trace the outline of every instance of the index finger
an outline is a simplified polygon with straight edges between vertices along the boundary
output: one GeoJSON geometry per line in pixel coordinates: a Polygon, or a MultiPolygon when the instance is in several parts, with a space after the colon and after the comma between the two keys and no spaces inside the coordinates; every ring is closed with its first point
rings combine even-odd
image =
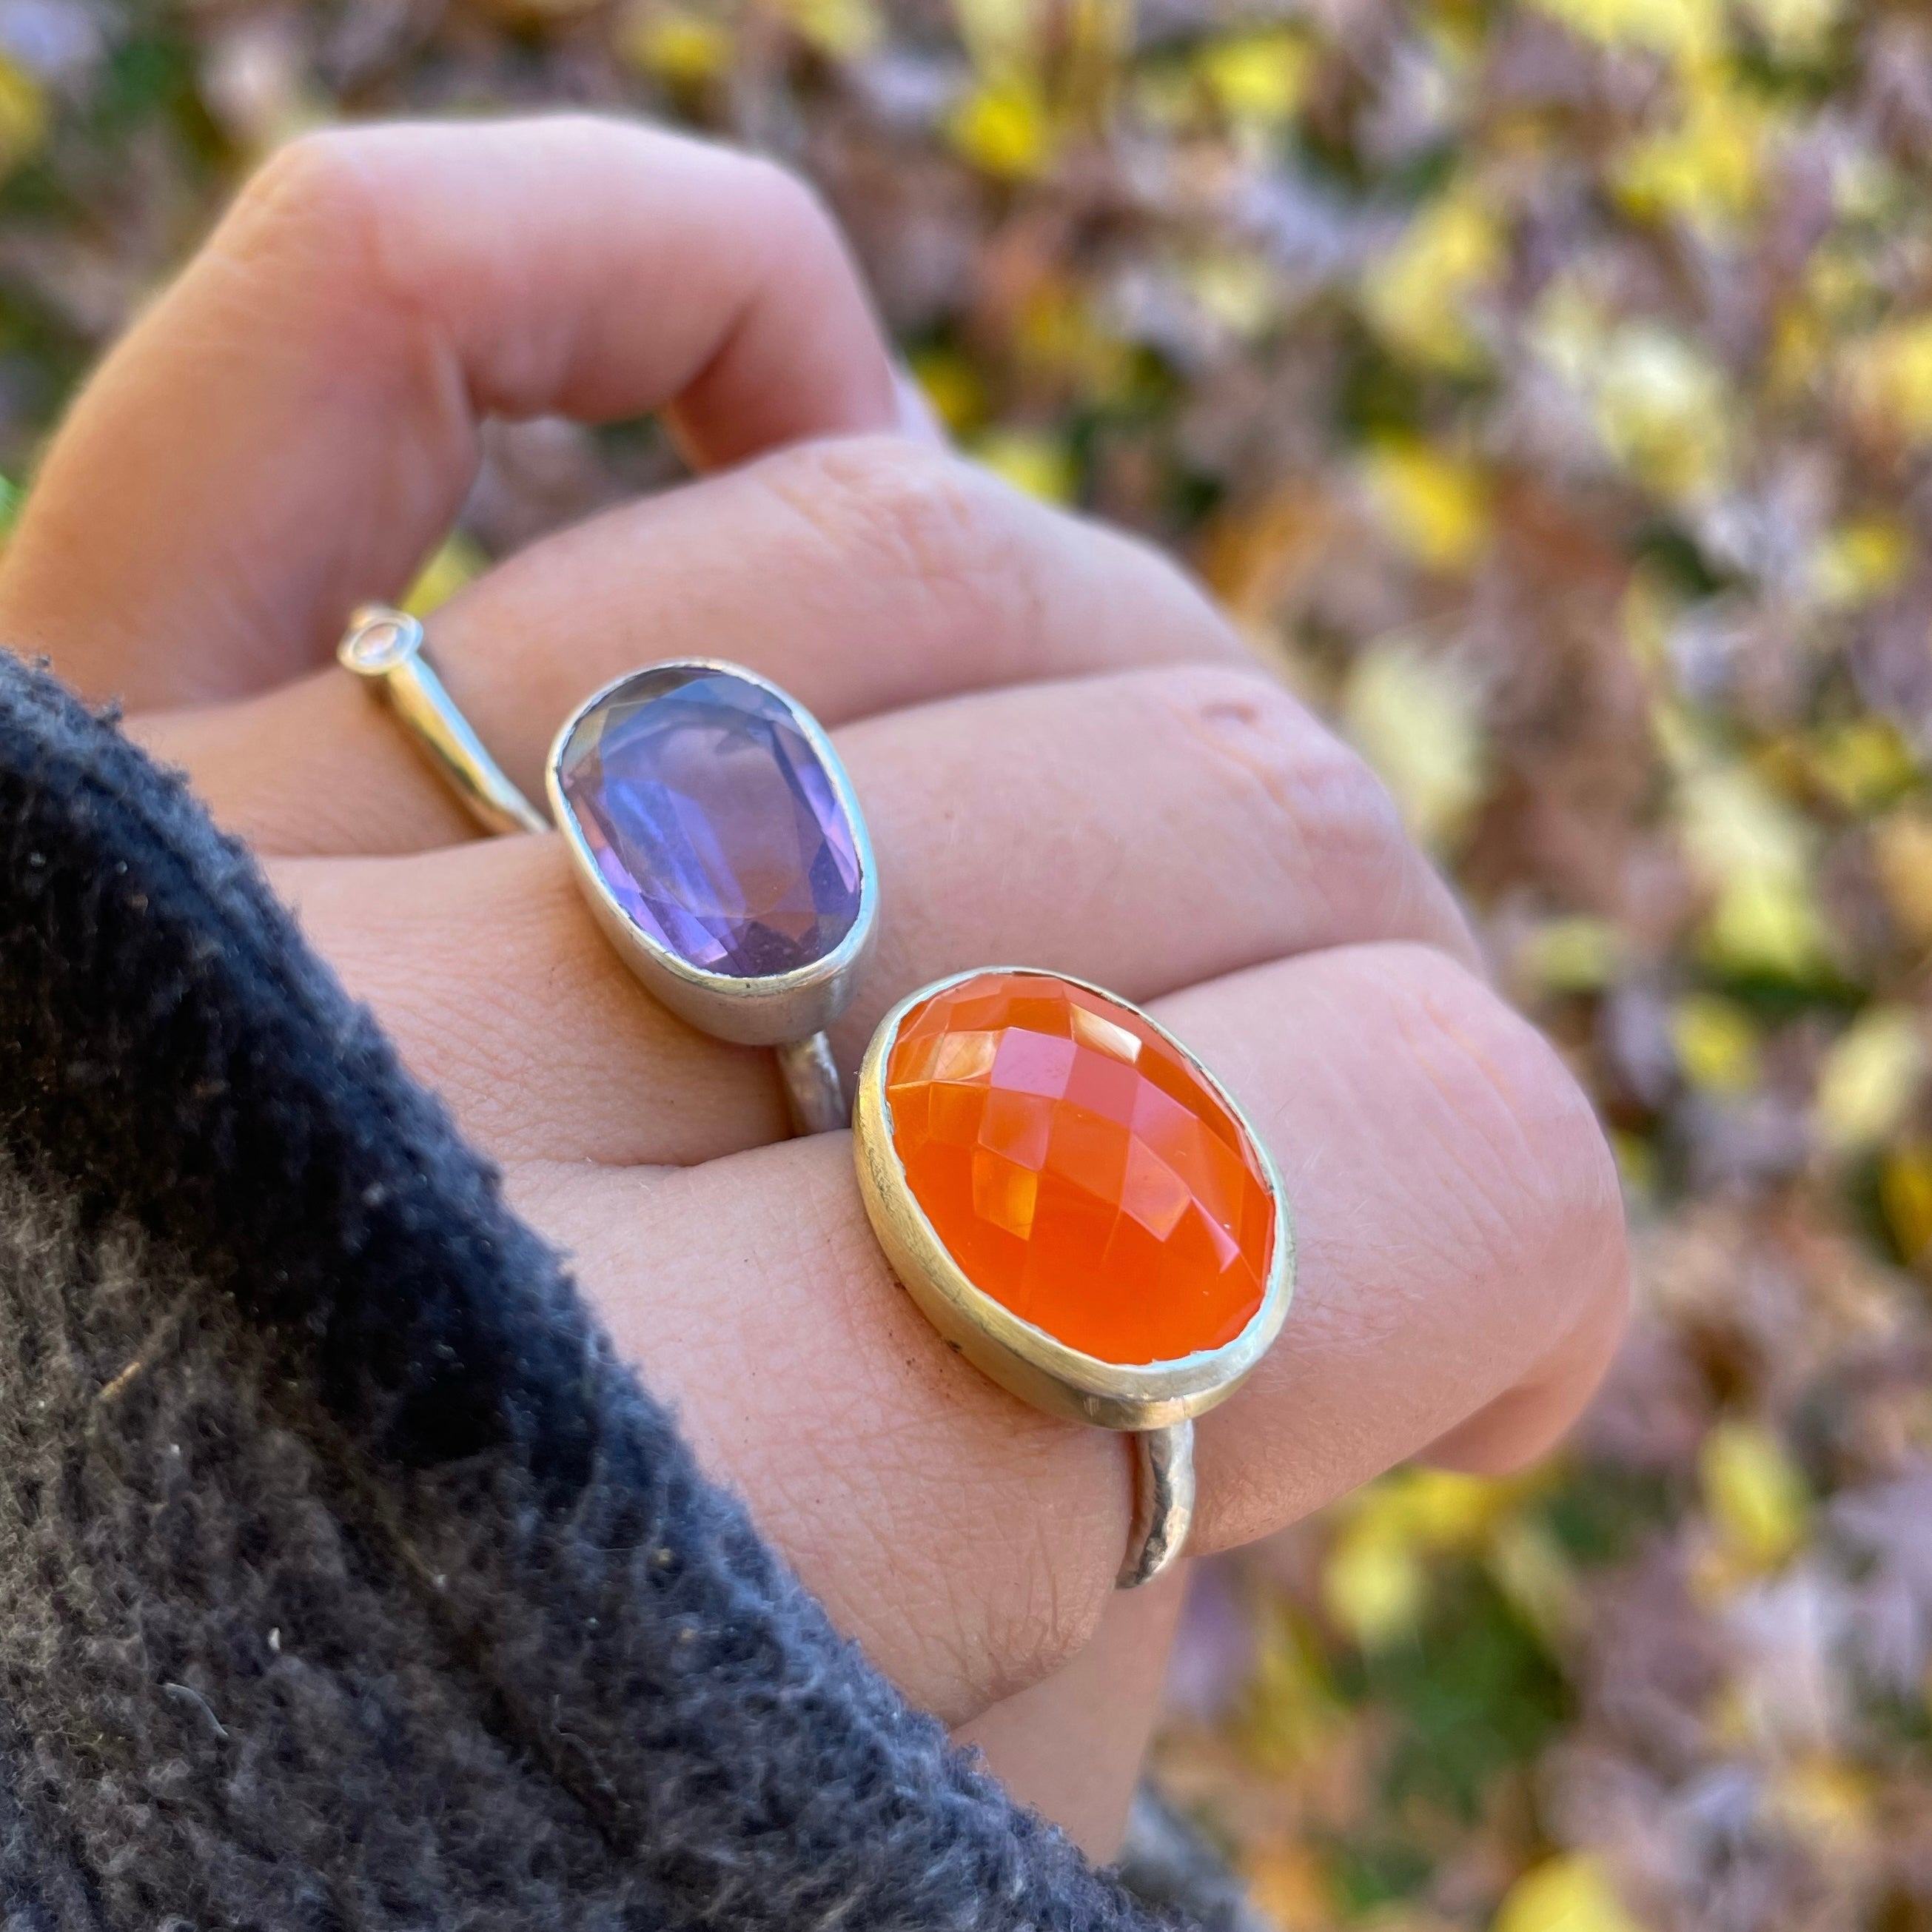
{"type": "Polygon", "coordinates": [[[110,358],[56,440],[0,571],[0,631],[15,647],[44,652],[80,689],[141,709],[220,699],[279,682],[327,652],[352,604],[399,596],[456,516],[476,468],[480,419],[559,412],[588,422],[620,420],[664,406],[694,459],[712,466],[806,436],[895,428],[901,412],[888,350],[836,227],[803,185],[768,162],[636,125],[566,117],[490,124],[385,126],[311,134],[280,152],[248,188],[202,254],[110,358]]]}

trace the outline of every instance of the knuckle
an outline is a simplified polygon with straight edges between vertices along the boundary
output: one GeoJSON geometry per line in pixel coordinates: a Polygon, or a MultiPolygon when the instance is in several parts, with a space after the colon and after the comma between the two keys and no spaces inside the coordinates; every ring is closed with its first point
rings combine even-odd
{"type": "Polygon", "coordinates": [[[1298,894],[1330,906],[1335,938],[1356,924],[1343,910],[1369,902],[1385,926],[1398,930],[1412,922],[1411,904],[1423,886],[1426,872],[1391,794],[1362,758],[1330,731],[1291,692],[1258,670],[1196,664],[1144,674],[1177,728],[1201,752],[1233,794],[1238,809],[1262,829],[1264,845],[1298,894]]]}
{"type": "Polygon", "coordinates": [[[251,240],[300,235],[319,237],[334,254],[354,254],[373,244],[380,220],[381,196],[370,166],[370,136],[351,130],[332,129],[306,132],[278,148],[244,188],[236,212],[244,237],[251,240]]]}
{"type": "Polygon", "coordinates": [[[838,234],[838,224],[818,189],[803,177],[781,164],[763,155],[746,154],[734,158],[742,171],[742,193],[748,203],[762,208],[780,232],[801,232],[817,238],[830,238],[838,234]]]}
{"type": "Polygon", "coordinates": [[[1545,1342],[1558,1339],[1625,1292],[1624,1226],[1619,1183],[1605,1136],[1583,1091],[1546,1038],[1464,968],[1430,948],[1395,947],[1402,982],[1393,1017],[1402,1038],[1445,1102],[1451,1130],[1449,1149],[1466,1183],[1460,1194],[1490,1261],[1537,1288],[1534,1316],[1545,1342]]]}
{"type": "Polygon", "coordinates": [[[969,464],[898,437],[854,437],[805,446],[784,453],[760,466],[765,483],[825,542],[842,568],[870,572],[945,605],[952,622],[1012,623],[1010,590],[1024,578],[1021,539],[1006,494],[969,464]]]}

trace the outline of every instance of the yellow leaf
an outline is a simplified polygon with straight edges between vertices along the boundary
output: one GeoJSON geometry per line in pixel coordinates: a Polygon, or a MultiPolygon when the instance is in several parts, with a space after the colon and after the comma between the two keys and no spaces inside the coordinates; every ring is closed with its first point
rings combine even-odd
{"type": "Polygon", "coordinates": [[[1532,315],[1526,334],[1538,354],[1573,389],[1587,394],[1593,384],[1595,372],[1610,334],[1610,324],[1593,296],[1574,278],[1558,274],[1540,298],[1532,315]]]}
{"type": "Polygon", "coordinates": [[[1808,1486],[1780,1440],[1762,1425],[1742,1419],[1720,1422],[1708,1434],[1700,1452],[1700,1468],[1706,1508],[1722,1540],[1736,1556],[1762,1571],[1782,1564],[1802,1544],[1809,1510],[1808,1486]]]}
{"type": "Polygon", "coordinates": [[[1342,716],[1348,735],[1389,786],[1413,831],[1426,842],[1441,848],[1461,835],[1481,800],[1488,781],[1480,702],[1471,680],[1444,658],[1424,655],[1398,638],[1371,644],[1352,666],[1343,694],[1342,716]]]}
{"type": "Polygon", "coordinates": [[[619,52],[634,66],[675,86],[694,86],[710,82],[728,70],[733,58],[734,41],[729,29],[717,19],[681,9],[642,9],[628,17],[620,32],[619,52]]]}
{"type": "Polygon", "coordinates": [[[1085,289],[1071,281],[1054,278],[1047,280],[1023,304],[1016,332],[1015,346],[1028,367],[1075,378],[1088,396],[1114,400],[1129,387],[1133,362],[1130,346],[1101,326],[1085,289]]]}
{"type": "Polygon", "coordinates": [[[1488,478],[1479,466],[1416,442],[1390,442],[1373,448],[1364,460],[1364,473],[1372,502],[1390,533],[1407,553],[1429,568],[1448,572],[1462,572],[1474,562],[1486,544],[1490,527],[1488,478]]]}
{"type": "Polygon", "coordinates": [[[1885,327],[1848,347],[1843,358],[1843,376],[1849,401],[1877,434],[1898,436],[1914,446],[1932,441],[1932,316],[1921,316],[1885,327]]]}
{"type": "Polygon", "coordinates": [[[1381,1648],[1413,1630],[1426,1603],[1427,1581],[1424,1565],[1414,1543],[1378,1531],[1364,1520],[1346,1528],[1331,1550],[1322,1572],[1321,1586],[1323,1605],[1337,1627],[1365,1650],[1381,1648]]]}
{"type": "Polygon", "coordinates": [[[1856,608],[1888,593],[1902,581],[1912,565],[1913,546],[1910,533],[1901,520],[1889,517],[1871,517],[1850,520],[1825,535],[1811,554],[1811,573],[1819,601],[1833,608],[1856,608]]]}
{"type": "Polygon", "coordinates": [[[46,94],[36,77],[3,52],[0,52],[0,179],[3,179],[39,150],[46,140],[52,118],[46,94]]]}
{"type": "Polygon", "coordinates": [[[1503,1513],[1523,1492],[1520,1480],[1482,1478],[1462,1472],[1418,1466],[1396,1469],[1354,1493],[1341,1508],[1347,1521],[1369,1536],[1435,1551],[1472,1549],[1479,1544],[1503,1513]]]}
{"type": "Polygon", "coordinates": [[[1237,124],[1269,133],[1288,123],[1300,107],[1313,64],[1313,50],[1305,36],[1290,28],[1274,28],[1211,40],[1194,56],[1194,66],[1223,113],[1237,124]]]}
{"type": "Polygon", "coordinates": [[[474,542],[459,532],[453,533],[428,561],[403,600],[403,608],[411,614],[423,619],[458,592],[487,567],[488,560],[474,542]]]}
{"type": "Polygon", "coordinates": [[[1672,1043],[1685,1079],[1700,1090],[1723,1094],[1746,1093],[1756,1085],[1760,1074],[1757,1034],[1748,1014],[1733,1002],[1713,995],[1694,994],[1679,1001],[1671,1015],[1672,1043]]]}
{"type": "Polygon", "coordinates": [[[1520,1491],[1516,1484],[1444,1469],[1417,1466],[1398,1472],[1366,1491],[1370,1513],[1390,1527],[1400,1528],[1424,1546],[1437,1550],[1472,1547],[1520,1491]]]}
{"type": "Polygon", "coordinates": [[[1932,815],[1916,806],[1894,812],[1876,826],[1874,841],[1874,861],[1888,904],[1904,938],[1921,946],[1932,946],[1932,815]]]}
{"type": "Polygon", "coordinates": [[[1550,1859],[1520,1878],[1508,1892],[1492,1924],[1492,1932],[1643,1932],[1641,1926],[1625,1911],[1600,1863],[1587,1855],[1570,1854],[1550,1859]]]}
{"type": "Polygon", "coordinates": [[[1259,334],[1276,319],[1279,309],[1279,286],[1274,268],[1258,254],[1222,249],[1199,256],[1190,264],[1187,275],[1188,286],[1203,309],[1236,336],[1250,339],[1259,334]]]}
{"type": "Polygon", "coordinates": [[[1242,1742],[1257,1763],[1271,1770],[1288,1771],[1318,1756],[1342,1721],[1342,1709],[1322,1658],[1320,1645],[1292,1604],[1278,1596],[1264,1599],[1256,1622],[1255,1665],[1246,1688],[1241,1717],[1242,1742]]]}
{"type": "Polygon", "coordinates": [[[1840,1154],[1850,1152],[1881,1142],[1897,1127],[1916,1097],[1927,1068],[1928,1052],[1923,1024],[1918,1013],[1904,1006],[1880,1005],[1864,1012],[1830,1049],[1820,1071],[1816,1101],[1816,1119],[1820,1139],[1840,1154]]]}
{"type": "Polygon", "coordinates": [[[1705,956],[1720,970],[1803,982],[1814,977],[1830,957],[1808,877],[1816,840],[1813,830],[1751,771],[1739,765],[1712,764],[1690,771],[1679,788],[1678,811],[1686,851],[1716,896],[1701,937],[1705,956]]]}
{"type": "Polygon", "coordinates": [[[1842,0],[1737,0],[1743,12],[1754,22],[1777,53],[1786,58],[1804,58],[1818,53],[1843,13],[1842,0]]]}
{"type": "Polygon", "coordinates": [[[1123,78],[1135,33],[1135,0],[1060,0],[1052,15],[1056,32],[1052,67],[1053,110],[1057,120],[1062,126],[1101,129],[1107,124],[1123,78]]]}
{"type": "Polygon", "coordinates": [[[1522,1480],[1488,1479],[1446,1470],[1416,1467],[1396,1470],[1358,1492],[1340,1508],[1341,1523],[1324,1568],[1322,1586],[1324,1606],[1337,1625],[1364,1647],[1376,1648],[1412,1629],[1426,1600],[1429,1554],[1480,1548],[1526,1488],[1522,1480]]]}
{"type": "Polygon", "coordinates": [[[1880,1192],[1882,1210],[1900,1256],[1909,1264],[1920,1262],[1932,1248],[1932,1142],[1915,1139],[1891,1151],[1880,1169],[1880,1192]]]}
{"type": "Polygon", "coordinates": [[[1888,719],[1868,716],[1824,729],[1803,749],[1803,766],[1811,780],[1846,810],[1863,812],[1888,803],[1916,784],[1919,772],[1918,761],[1897,727],[1888,719]]]}
{"type": "Polygon", "coordinates": [[[872,51],[884,37],[884,23],[872,0],[778,0],[779,8],[803,38],[822,53],[835,60],[851,60],[872,51]]]}
{"type": "Polygon", "coordinates": [[[1801,1837],[1827,1854],[1844,1856],[1868,1833],[1871,1827],[1874,1792],[1871,1778],[1856,1766],[1824,1756],[1811,1756],[1784,1766],[1774,1777],[1768,1794],[1771,1811],[1801,1837]]]}
{"type": "Polygon", "coordinates": [[[1722,14],[1716,0],[1535,0],[1539,9],[1562,22],[1580,36],[1606,46],[1637,47],[1692,61],[1707,58],[1718,50],[1722,40],[1722,14]]]}
{"type": "Polygon", "coordinates": [[[926,348],[914,352],[909,358],[912,374],[942,423],[956,436],[969,433],[984,420],[988,406],[985,386],[977,369],[966,356],[944,348],[926,348]]]}
{"type": "Polygon", "coordinates": [[[1834,341],[1833,332],[1808,302],[1794,298],[1780,305],[1774,321],[1771,344],[1766,356],[1764,388],[1766,398],[1774,404],[1786,404],[1810,393],[1834,341]]]}
{"type": "Polygon", "coordinates": [[[1043,13],[1035,0],[954,0],[953,11],[962,40],[977,73],[987,78],[1036,81],[1043,13]]]}
{"type": "Polygon", "coordinates": [[[1042,172],[1052,159],[1054,144],[1043,103],[1034,88],[1017,82],[986,84],[975,88],[958,106],[950,122],[950,133],[954,146],[965,158],[987,172],[1002,178],[1024,178],[1042,172]]]}
{"type": "Polygon", "coordinates": [[[1608,1136],[1625,1195],[1639,1199],[1647,1199],[1654,1193],[1658,1177],[1658,1162],[1652,1144],[1639,1135],[1624,1130],[1612,1129],[1608,1136]]]}
{"type": "Polygon", "coordinates": [[[1242,1870],[1252,1907],[1280,1932],[1325,1932],[1335,1923],[1335,1904],[1325,1871],[1312,1850],[1298,1840],[1292,1840],[1249,1854],[1242,1870]]]}
{"type": "Polygon", "coordinates": [[[1702,873],[1714,883],[1738,874],[1762,874],[1782,878],[1802,878],[1810,864],[1816,837],[1805,822],[1748,766],[1719,764],[1696,772],[1687,778],[1680,791],[1678,808],[1686,847],[1702,873]]]}
{"type": "Polygon", "coordinates": [[[971,451],[979,460],[1024,493],[1050,503],[1071,502],[1078,492],[1078,472],[1073,458],[1064,440],[1046,431],[1008,428],[989,432],[974,442],[971,451]]]}
{"type": "Polygon", "coordinates": [[[1630,212],[1649,218],[1676,217],[1702,233],[1722,235],[1756,209],[1762,197],[1764,151],[1770,118],[1751,99],[1731,87],[1705,84],[1689,86],[1685,115],[1678,125],[1633,144],[1616,164],[1612,178],[1618,197],[1630,212]]]}
{"type": "Polygon", "coordinates": [[[1528,980],[1542,990],[1561,993],[1586,993],[1600,991],[1612,980],[1622,963],[1623,940],[1618,928],[1610,922],[1586,915],[1549,920],[1535,928],[1526,938],[1519,958],[1528,980]]]}
{"type": "Polygon", "coordinates": [[[1574,1570],[1558,1544],[1549,1532],[1526,1517],[1516,1516],[1498,1524],[1491,1544],[1487,1564],[1500,1589],[1525,1620],[1553,1650],[1567,1641],[1580,1627],[1583,1620],[1583,1597],[1574,1570]]]}
{"type": "Polygon", "coordinates": [[[1802,879],[1764,873],[1744,873],[1724,881],[1700,937],[1701,955],[1715,970],[1747,976],[1764,976],[1798,985],[1814,981],[1830,960],[1823,925],[1808,883],[1802,879]]]}
{"type": "Polygon", "coordinates": [[[1391,249],[1370,266],[1364,279],[1361,296],[1366,318],[1392,348],[1420,363],[1463,370],[1480,364],[1483,350],[1466,313],[1468,298],[1495,278],[1504,262],[1504,239],[1495,217],[1472,189],[1453,190],[1420,212],[1391,249]]]}
{"type": "Polygon", "coordinates": [[[1633,572],[1618,610],[1619,626],[1624,640],[1636,663],[1648,673],[1665,668],[1670,631],[1676,613],[1676,601],[1652,570],[1640,568],[1633,572]]]}
{"type": "Polygon", "coordinates": [[[1890,307],[1870,259],[1847,243],[1834,244],[1828,238],[1816,249],[1804,266],[1802,286],[1802,298],[1834,335],[1851,331],[1861,314],[1890,307]]]}
{"type": "Polygon", "coordinates": [[[1610,457],[1639,483],[1669,501],[1682,501],[1704,493],[1718,482],[1727,462],[1730,406],[1721,373],[1690,343],[1655,323],[1640,321],[1618,328],[1605,342],[1594,370],[1595,427],[1610,457]]]}

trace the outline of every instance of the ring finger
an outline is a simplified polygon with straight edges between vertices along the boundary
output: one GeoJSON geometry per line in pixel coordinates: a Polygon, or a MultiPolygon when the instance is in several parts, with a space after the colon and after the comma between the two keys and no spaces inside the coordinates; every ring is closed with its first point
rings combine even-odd
{"type": "MultiPolygon", "coordinates": [[[[1507,1467],[1540,1451],[1573,1415],[1607,1360],[1625,1280],[1616,1181],[1600,1130],[1548,1045],[1473,977],[1432,948],[1340,948],[1193,987],[1154,1009],[1226,1081],[1274,1149],[1297,1218],[1298,1302],[1288,1330],[1236,1397],[1199,1424],[1200,1496],[1190,1546],[1202,1554],[1267,1534],[1453,1432],[1466,1466],[1507,1467]]],[[[614,1340],[674,1402],[699,1452],[760,1504],[760,1520],[833,1614],[914,1697],[958,1722],[1054,1670],[1083,1646],[1112,1596],[1130,1514],[1130,1461],[1117,1440],[1030,1410],[958,1360],[892,1280],[863,1214],[845,1137],[823,1135],[664,1176],[538,1163],[512,1172],[521,1209],[567,1241],[614,1340]]]]}
{"type": "MultiPolygon", "coordinates": [[[[1388,798],[1363,764],[1276,685],[1255,674],[1193,665],[1006,689],[889,714],[839,734],[840,747],[873,827],[884,910],[879,949],[834,1042],[849,1070],[880,1013],[902,993],[943,973],[1002,958],[1066,970],[1142,1000],[1278,956],[1360,940],[1418,939],[1472,960],[1473,946],[1450,896],[1403,835],[1388,798]]],[[[558,839],[512,838],[402,860],[286,862],[278,880],[352,990],[370,1000],[418,1072],[441,1088],[466,1128],[501,1159],[556,1157],[622,1165],[696,1162],[778,1136],[784,1120],[770,1055],[702,1039],[646,996],[596,931],[579,900],[558,839]]]]}

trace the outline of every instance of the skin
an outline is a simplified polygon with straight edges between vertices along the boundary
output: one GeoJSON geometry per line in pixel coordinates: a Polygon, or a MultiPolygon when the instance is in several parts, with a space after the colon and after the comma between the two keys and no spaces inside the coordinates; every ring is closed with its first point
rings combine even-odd
{"type": "Polygon", "coordinates": [[[94,698],[120,697],[136,731],[260,852],[315,943],[504,1172],[518,1207],[567,1250],[612,1334],[844,1629],[1096,1856],[1116,1847],[1182,1594],[1181,1579],[1116,1595],[1132,1502],[1126,1445],[1026,1408],[947,1352],[886,1270],[860,1208],[846,1135],[790,1141],[770,1056],[702,1037],[652,1003],[590,924],[554,835],[482,842],[394,724],[329,658],[350,607],[398,594],[454,517],[476,469],[482,416],[666,415],[700,478],[548,538],[496,567],[435,617],[431,646],[458,701],[528,791],[556,722],[588,691],[644,662],[692,652],[737,658],[782,682],[833,729],[874,833],[884,917],[877,961],[834,1042],[849,1076],[880,1012],[926,980],[996,960],[1067,970],[1144,1003],[1221,1075],[1271,1144],[1298,1216],[1300,1287],[1287,1331],[1250,1383],[1199,1426],[1197,1555],[1268,1535],[1407,1457],[1501,1472],[1542,1454],[1587,1398],[1621,1328],[1628,1276],[1617,1185],[1600,1130],[1555,1052],[1488,988],[1464,920],[1362,764],[1254,665],[1211,605],[1166,560],[1118,535],[1028,502],[946,452],[905,394],[838,233],[806,190],[764,164],[638,128],[575,120],[310,136],[271,160],[188,271],[107,359],[53,444],[0,572],[0,633],[94,698]]]}

